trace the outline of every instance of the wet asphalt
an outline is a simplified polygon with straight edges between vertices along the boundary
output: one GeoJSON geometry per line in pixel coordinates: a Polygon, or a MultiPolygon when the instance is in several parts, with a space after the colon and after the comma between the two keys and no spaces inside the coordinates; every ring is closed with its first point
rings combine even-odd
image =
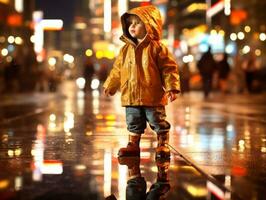
{"type": "Polygon", "coordinates": [[[120,98],[119,94],[111,98],[106,98],[97,90],[85,93],[77,88],[73,82],[64,82],[57,93],[4,94],[0,94],[0,200],[15,199],[65,199],[122,199],[158,199],[163,196],[167,199],[207,199],[243,199],[262,200],[266,199],[266,109],[265,100],[266,94],[232,94],[224,95],[217,93],[211,95],[209,99],[203,99],[201,92],[194,92],[180,96],[178,100],[167,106],[167,118],[171,125],[170,139],[171,159],[155,160],[156,135],[151,129],[147,129],[141,140],[141,156],[139,160],[131,158],[122,161],[117,158],[118,149],[127,144],[127,135],[124,110],[120,105],[120,98]],[[136,179],[133,185],[129,180],[129,172],[136,168],[140,169],[142,180],[136,179]],[[126,193],[135,195],[126,197],[126,193]]]}

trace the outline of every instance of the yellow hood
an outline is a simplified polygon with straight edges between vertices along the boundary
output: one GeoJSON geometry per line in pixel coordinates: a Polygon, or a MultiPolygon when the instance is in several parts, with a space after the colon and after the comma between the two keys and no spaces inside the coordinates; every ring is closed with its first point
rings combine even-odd
{"type": "Polygon", "coordinates": [[[128,26],[126,22],[127,18],[131,15],[137,15],[142,21],[145,25],[146,30],[148,35],[150,39],[155,40],[159,40],[161,39],[162,31],[162,19],[160,13],[160,12],[155,6],[151,5],[150,6],[146,6],[134,8],[130,10],[121,16],[121,20],[123,31],[123,35],[128,38],[132,39],[132,38],[129,34],[128,30],[128,26]]]}

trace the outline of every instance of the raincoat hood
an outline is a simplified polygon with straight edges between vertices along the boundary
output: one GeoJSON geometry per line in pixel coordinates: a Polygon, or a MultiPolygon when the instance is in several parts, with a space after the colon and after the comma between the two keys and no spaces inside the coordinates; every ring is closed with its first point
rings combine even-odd
{"type": "Polygon", "coordinates": [[[144,24],[147,32],[147,37],[148,35],[150,39],[155,40],[159,40],[161,39],[162,31],[162,20],[160,12],[155,6],[151,5],[147,6],[146,6],[134,8],[130,10],[121,16],[121,20],[123,32],[123,36],[124,36],[132,40],[133,39],[130,35],[128,31],[129,26],[127,22],[128,17],[131,15],[135,15],[139,17],[144,24]]]}
{"type": "Polygon", "coordinates": [[[125,43],[121,49],[106,80],[103,87],[110,94],[115,94],[119,89],[121,93],[121,100],[122,106],[163,106],[167,104],[167,93],[171,91],[176,93],[180,92],[180,81],[177,64],[174,58],[169,51],[167,47],[160,42],[162,31],[162,22],[159,10],[154,6],[145,6],[132,9],[121,16],[122,27],[124,33],[120,39],[125,43]],[[130,37],[128,30],[129,23],[128,18],[130,15],[134,15],[138,16],[145,26],[147,34],[146,35],[141,42],[136,41],[136,38],[130,37]]]}

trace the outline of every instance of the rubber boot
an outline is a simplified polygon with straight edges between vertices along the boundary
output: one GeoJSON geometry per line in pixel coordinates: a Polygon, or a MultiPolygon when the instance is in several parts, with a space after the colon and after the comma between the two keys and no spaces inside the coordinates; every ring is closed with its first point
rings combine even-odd
{"type": "Polygon", "coordinates": [[[130,134],[129,137],[129,141],[127,147],[121,148],[119,149],[118,156],[120,157],[127,156],[125,157],[134,156],[138,156],[139,158],[140,154],[140,149],[139,145],[141,136],[140,134],[130,134]]]}
{"type": "Polygon", "coordinates": [[[168,171],[170,163],[170,158],[163,158],[165,159],[159,158],[161,159],[156,159],[156,164],[158,169],[157,178],[157,182],[153,184],[152,185],[148,193],[147,194],[146,200],[159,200],[166,199],[166,194],[170,189],[171,187],[169,183],[168,171]]]}
{"type": "Polygon", "coordinates": [[[156,150],[156,159],[159,158],[170,158],[170,150],[168,146],[169,140],[169,133],[165,133],[161,134],[158,134],[157,136],[158,144],[156,150]]]}

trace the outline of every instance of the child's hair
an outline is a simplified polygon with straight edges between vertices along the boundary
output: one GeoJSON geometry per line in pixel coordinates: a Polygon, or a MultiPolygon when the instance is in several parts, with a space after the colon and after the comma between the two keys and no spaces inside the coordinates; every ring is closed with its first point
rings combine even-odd
{"type": "Polygon", "coordinates": [[[131,21],[133,18],[138,20],[141,21],[141,20],[137,15],[132,14],[128,15],[128,17],[126,19],[126,24],[128,28],[131,23],[131,21]]]}

